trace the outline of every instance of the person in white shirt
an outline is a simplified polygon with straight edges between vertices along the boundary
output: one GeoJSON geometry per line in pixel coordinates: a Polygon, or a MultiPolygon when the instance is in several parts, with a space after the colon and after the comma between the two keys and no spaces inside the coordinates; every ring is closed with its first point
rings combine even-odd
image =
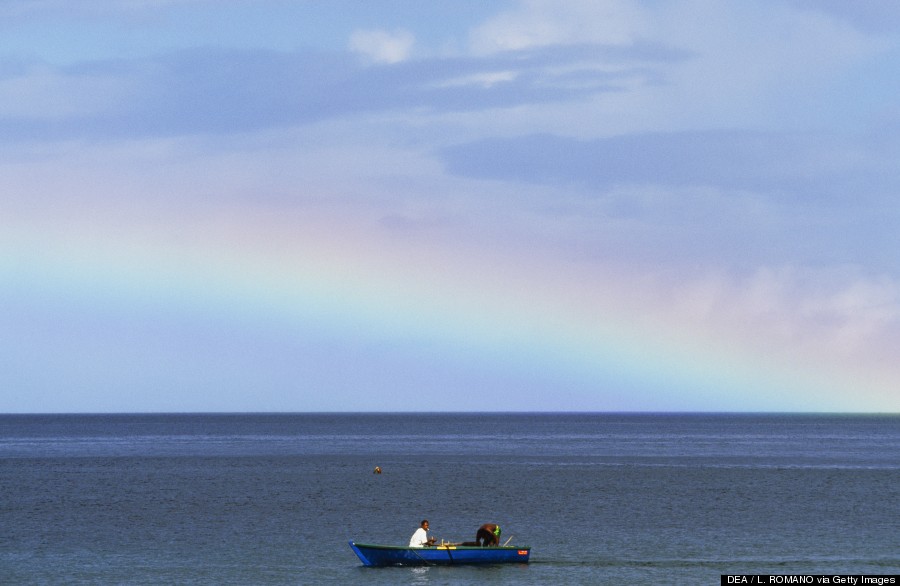
{"type": "Polygon", "coordinates": [[[412,536],[409,543],[409,547],[422,547],[428,545],[433,545],[435,541],[434,537],[428,538],[427,533],[429,528],[429,524],[428,520],[423,520],[420,527],[415,532],[412,536]]]}

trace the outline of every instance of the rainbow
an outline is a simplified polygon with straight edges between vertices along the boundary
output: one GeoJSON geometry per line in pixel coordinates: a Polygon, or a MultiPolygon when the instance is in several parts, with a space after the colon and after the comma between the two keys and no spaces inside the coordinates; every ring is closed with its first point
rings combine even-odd
{"type": "MultiPolygon", "coordinates": [[[[429,345],[457,370],[474,368],[538,379],[542,392],[494,388],[511,410],[529,410],[896,411],[900,372],[895,367],[867,368],[815,355],[785,357],[764,349],[764,341],[745,339],[740,332],[710,331],[635,299],[634,284],[613,271],[596,270],[548,256],[528,256],[390,231],[362,214],[305,211],[278,215],[240,208],[164,222],[148,209],[115,210],[90,215],[80,212],[48,218],[9,216],[0,237],[0,277],[25,289],[65,297],[92,308],[115,304],[138,308],[168,307],[227,321],[251,324],[263,321],[378,345],[398,340],[429,345]]],[[[455,408],[476,411],[492,407],[472,391],[455,408]]],[[[335,403],[334,410],[355,410],[352,400],[335,403]]],[[[385,410],[403,410],[404,404],[386,402],[385,410]]]]}

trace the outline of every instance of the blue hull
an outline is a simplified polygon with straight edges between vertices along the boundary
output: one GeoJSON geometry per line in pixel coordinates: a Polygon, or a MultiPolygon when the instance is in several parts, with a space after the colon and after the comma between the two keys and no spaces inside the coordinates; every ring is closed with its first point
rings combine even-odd
{"type": "Polygon", "coordinates": [[[499,547],[453,546],[454,545],[414,548],[409,547],[366,544],[359,544],[349,541],[350,546],[365,566],[388,566],[395,565],[412,566],[435,565],[480,564],[528,563],[531,547],[499,547]]]}

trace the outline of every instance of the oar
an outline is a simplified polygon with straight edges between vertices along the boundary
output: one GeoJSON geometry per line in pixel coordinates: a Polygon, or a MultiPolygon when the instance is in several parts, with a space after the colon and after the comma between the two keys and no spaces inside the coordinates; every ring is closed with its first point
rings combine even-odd
{"type": "Polygon", "coordinates": [[[503,545],[504,547],[512,540],[514,536],[510,536],[503,545]]]}

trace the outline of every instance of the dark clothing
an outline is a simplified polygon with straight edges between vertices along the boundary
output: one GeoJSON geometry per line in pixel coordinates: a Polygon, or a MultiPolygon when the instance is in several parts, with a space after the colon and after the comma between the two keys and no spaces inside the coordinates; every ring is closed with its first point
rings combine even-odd
{"type": "Polygon", "coordinates": [[[478,530],[476,534],[476,542],[481,546],[498,546],[501,532],[499,525],[493,524],[483,524],[478,530]]]}

